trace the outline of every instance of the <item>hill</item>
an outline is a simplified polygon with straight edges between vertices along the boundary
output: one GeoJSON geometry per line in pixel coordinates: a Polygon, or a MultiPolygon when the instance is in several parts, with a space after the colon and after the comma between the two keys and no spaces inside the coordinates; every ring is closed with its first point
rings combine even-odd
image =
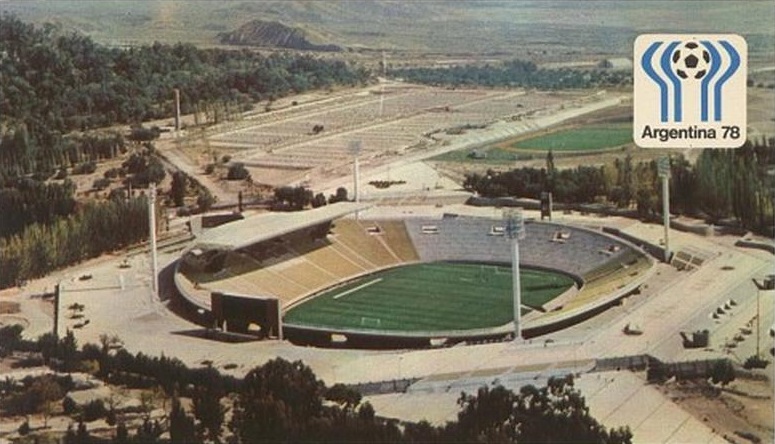
{"type": "Polygon", "coordinates": [[[287,26],[279,22],[273,21],[253,20],[243,25],[233,32],[221,33],[218,36],[222,44],[286,48],[291,49],[320,51],[333,52],[342,51],[342,47],[331,44],[314,44],[309,41],[304,30],[287,26]]]}
{"type": "Polygon", "coordinates": [[[335,43],[347,48],[446,54],[506,55],[522,58],[539,55],[543,58],[565,60],[569,56],[610,54],[631,55],[633,38],[644,32],[732,32],[742,34],[749,41],[749,54],[763,54],[771,58],[774,32],[771,24],[775,3],[756,0],[742,0],[737,2],[707,1],[702,8],[693,0],[662,2],[655,9],[653,1],[642,0],[574,2],[571,8],[566,0],[471,0],[447,1],[391,0],[271,0],[261,1],[235,0],[208,1],[194,0],[131,0],[110,2],[74,0],[1,0],[0,11],[16,14],[20,19],[38,24],[52,22],[66,34],[74,30],[88,35],[100,42],[115,45],[151,43],[157,41],[169,43],[184,42],[206,45],[220,45],[219,34],[232,32],[251,20],[282,23],[286,26],[304,30],[306,39],[313,43],[335,43]]]}

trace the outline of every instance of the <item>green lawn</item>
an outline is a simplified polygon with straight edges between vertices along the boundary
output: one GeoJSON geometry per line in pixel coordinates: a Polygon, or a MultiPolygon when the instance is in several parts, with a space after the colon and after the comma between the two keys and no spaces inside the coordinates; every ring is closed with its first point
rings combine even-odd
{"type": "Polygon", "coordinates": [[[572,129],[563,130],[513,143],[512,147],[519,149],[549,151],[585,151],[598,150],[617,147],[625,144],[632,143],[632,126],[628,124],[616,124],[618,125],[595,126],[588,126],[572,129]]]}
{"type": "MultiPolygon", "coordinates": [[[[509,267],[475,264],[447,263],[440,262],[404,266],[367,276],[323,293],[291,309],[284,317],[284,322],[291,324],[335,328],[404,331],[430,331],[461,330],[502,326],[512,321],[511,271],[509,267]]],[[[523,306],[540,306],[562,293],[574,283],[570,277],[557,273],[523,268],[521,275],[523,306]]],[[[530,310],[523,307],[523,314],[530,310]]]]}
{"type": "Polygon", "coordinates": [[[471,157],[471,150],[467,149],[452,151],[433,157],[429,160],[436,161],[470,163],[497,164],[512,163],[521,160],[531,160],[537,156],[543,158],[542,155],[530,153],[519,153],[498,147],[493,147],[486,150],[486,157],[478,159],[471,157]]]}

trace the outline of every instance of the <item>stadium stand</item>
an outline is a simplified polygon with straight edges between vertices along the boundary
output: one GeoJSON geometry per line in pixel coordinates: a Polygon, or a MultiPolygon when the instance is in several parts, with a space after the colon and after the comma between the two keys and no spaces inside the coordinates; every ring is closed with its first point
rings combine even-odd
{"type": "Polygon", "coordinates": [[[355,276],[419,259],[402,221],[378,222],[379,234],[370,233],[369,228],[375,226],[374,222],[363,223],[350,219],[338,219],[330,228],[329,235],[323,238],[311,237],[308,231],[293,232],[279,237],[262,241],[234,251],[216,250],[185,254],[180,270],[189,282],[187,288],[198,290],[198,301],[205,301],[208,292],[216,290],[245,294],[257,294],[277,297],[284,306],[297,299],[355,276]]]}
{"type": "MultiPolygon", "coordinates": [[[[627,244],[597,231],[549,223],[536,223],[526,222],[526,236],[520,243],[520,262],[525,265],[562,270],[580,277],[606,263],[618,263],[620,258],[632,250],[627,244]]],[[[422,261],[473,261],[510,263],[510,242],[503,236],[499,235],[499,224],[490,219],[466,217],[452,219],[428,220],[414,219],[405,221],[409,235],[422,261]],[[438,234],[423,234],[423,228],[432,225],[438,227],[438,234]]]]}
{"type": "MultiPolygon", "coordinates": [[[[256,242],[233,241],[221,234],[204,238],[207,242],[188,250],[181,260],[175,277],[178,287],[188,300],[198,306],[209,310],[211,291],[277,298],[284,311],[325,289],[382,269],[414,262],[455,261],[509,264],[511,260],[510,243],[503,229],[503,222],[487,218],[457,216],[453,217],[366,221],[347,218],[337,218],[324,224],[320,221],[328,217],[327,213],[295,230],[286,228],[280,220],[268,219],[268,226],[279,233],[275,236],[256,236],[256,242]]],[[[653,260],[643,251],[629,242],[598,230],[531,220],[525,223],[526,236],[520,243],[520,261],[522,265],[561,271],[573,276],[579,285],[525,315],[526,328],[542,329],[553,323],[565,323],[593,308],[603,306],[636,289],[653,270],[653,260]]],[[[692,251],[686,262],[698,266],[703,253],[692,251]]],[[[492,330],[475,334],[492,336],[492,330]]]]}

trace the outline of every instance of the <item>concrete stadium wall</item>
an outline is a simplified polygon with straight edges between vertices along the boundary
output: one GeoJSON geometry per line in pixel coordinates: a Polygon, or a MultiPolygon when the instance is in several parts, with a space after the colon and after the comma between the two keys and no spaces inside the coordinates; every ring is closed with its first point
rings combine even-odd
{"type": "Polygon", "coordinates": [[[638,238],[632,235],[623,232],[619,229],[611,227],[603,227],[602,229],[604,232],[628,241],[633,244],[637,245],[654,257],[661,260],[664,258],[665,251],[664,247],[652,243],[638,238]]]}
{"type": "Polygon", "coordinates": [[[775,255],[775,244],[771,243],[766,243],[748,239],[739,239],[734,245],[747,248],[759,249],[770,253],[775,255]]]}

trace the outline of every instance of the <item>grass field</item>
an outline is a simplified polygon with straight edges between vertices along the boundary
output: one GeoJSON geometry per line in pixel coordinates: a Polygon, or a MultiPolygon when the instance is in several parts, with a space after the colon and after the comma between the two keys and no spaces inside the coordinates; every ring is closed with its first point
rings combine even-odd
{"type": "MultiPolygon", "coordinates": [[[[447,263],[430,263],[399,267],[365,277],[325,292],[293,308],[285,315],[284,323],[332,328],[405,331],[430,331],[461,330],[502,326],[512,321],[511,271],[509,267],[475,264],[447,263]]],[[[570,277],[557,273],[523,268],[521,275],[523,314],[529,311],[529,307],[537,307],[556,297],[575,283],[570,277]]]]}
{"type": "Polygon", "coordinates": [[[539,154],[527,153],[510,150],[496,146],[486,150],[486,157],[482,158],[474,158],[470,156],[471,150],[467,149],[453,151],[447,152],[431,158],[430,160],[435,161],[449,162],[468,163],[496,164],[512,163],[516,161],[532,160],[537,157],[544,157],[539,154]]]}
{"type": "Polygon", "coordinates": [[[591,151],[617,147],[632,142],[632,126],[628,124],[616,124],[618,125],[595,126],[587,126],[578,128],[562,130],[513,143],[510,147],[518,149],[546,151],[550,150],[557,151],[591,151]]]}

